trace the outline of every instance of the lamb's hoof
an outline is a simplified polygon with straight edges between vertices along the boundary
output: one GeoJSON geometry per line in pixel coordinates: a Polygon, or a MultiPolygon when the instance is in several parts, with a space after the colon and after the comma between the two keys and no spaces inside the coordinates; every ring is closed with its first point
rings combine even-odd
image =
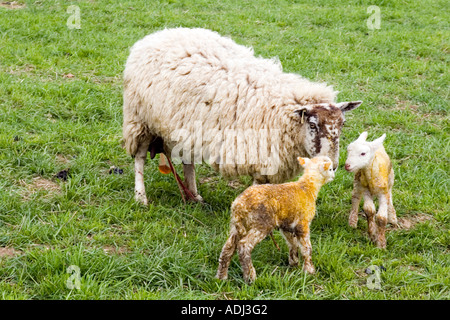
{"type": "Polygon", "coordinates": [[[351,213],[349,217],[349,218],[348,222],[350,227],[355,228],[357,228],[358,218],[358,214],[353,214],[351,213]]]}
{"type": "Polygon", "coordinates": [[[392,225],[395,228],[400,228],[400,226],[397,219],[396,218],[394,219],[388,219],[388,223],[392,225]]]}
{"type": "Polygon", "coordinates": [[[303,270],[308,273],[312,275],[313,274],[315,274],[315,269],[313,265],[311,264],[306,264],[303,266],[303,270]]]}
{"type": "Polygon", "coordinates": [[[221,274],[217,273],[215,277],[216,278],[219,280],[227,280],[228,277],[227,274],[221,274]]]}

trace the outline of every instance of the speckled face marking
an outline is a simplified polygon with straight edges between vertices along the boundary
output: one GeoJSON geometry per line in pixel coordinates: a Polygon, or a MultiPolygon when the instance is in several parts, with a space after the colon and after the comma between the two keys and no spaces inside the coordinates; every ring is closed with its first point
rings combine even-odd
{"type": "Polygon", "coordinates": [[[344,114],[341,109],[332,104],[317,104],[305,112],[305,117],[306,121],[305,126],[306,130],[305,141],[305,147],[310,156],[313,157],[320,155],[325,155],[331,158],[336,169],[338,165],[339,151],[339,139],[344,122],[344,114]]]}

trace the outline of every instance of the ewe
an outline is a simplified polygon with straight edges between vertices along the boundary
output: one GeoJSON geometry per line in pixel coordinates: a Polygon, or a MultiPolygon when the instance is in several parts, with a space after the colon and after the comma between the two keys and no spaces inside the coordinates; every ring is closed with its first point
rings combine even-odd
{"type": "Polygon", "coordinates": [[[230,178],[246,175],[251,176],[255,183],[282,183],[300,174],[301,168],[293,155],[308,157],[323,155],[329,156],[337,169],[339,153],[339,139],[344,120],[344,113],[354,109],[360,105],[360,101],[335,103],[337,92],[325,84],[312,82],[298,75],[283,72],[278,60],[255,57],[252,49],[238,44],[212,31],[203,29],[176,28],[163,30],[149,35],[134,44],[127,59],[124,75],[123,136],[125,148],[129,154],[135,157],[135,194],[138,201],[147,204],[144,183],[143,170],[148,150],[152,158],[160,152],[170,159],[182,158],[186,187],[197,201],[203,200],[197,191],[194,165],[205,161],[225,177],[230,178]]]}
{"type": "Polygon", "coordinates": [[[237,249],[245,281],[250,282],[256,280],[256,273],[251,261],[251,253],[254,247],[276,228],[280,229],[289,247],[289,265],[294,266],[298,265],[298,250],[299,246],[304,262],[303,269],[307,272],[313,274],[315,270],[311,259],[310,224],[315,215],[316,207],[316,200],[321,186],[334,179],[334,172],[331,159],[323,155],[312,159],[298,157],[299,164],[304,168],[304,173],[297,182],[278,184],[255,185],[248,188],[231,204],[231,225],[229,238],[223,247],[219,260],[219,266],[216,277],[220,279],[226,279],[229,265],[233,254],[237,249]]]}
{"type": "Polygon", "coordinates": [[[366,141],[367,136],[367,132],[363,132],[358,139],[351,143],[348,147],[348,156],[344,166],[347,171],[355,173],[352,197],[352,207],[349,218],[349,225],[356,228],[358,219],[358,211],[361,198],[364,197],[364,202],[363,209],[367,217],[369,237],[379,248],[386,248],[385,229],[387,222],[397,226],[397,218],[392,199],[392,189],[394,182],[394,173],[390,159],[384,148],[383,144],[386,134],[371,142],[366,141]],[[377,213],[373,200],[377,196],[379,203],[379,208],[377,213]]]}

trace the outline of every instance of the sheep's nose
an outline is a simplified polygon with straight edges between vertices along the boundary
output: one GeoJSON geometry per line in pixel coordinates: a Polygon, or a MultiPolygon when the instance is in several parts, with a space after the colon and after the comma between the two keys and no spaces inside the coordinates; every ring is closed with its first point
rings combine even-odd
{"type": "Polygon", "coordinates": [[[350,168],[350,165],[349,164],[345,164],[345,168],[348,172],[350,168]]]}

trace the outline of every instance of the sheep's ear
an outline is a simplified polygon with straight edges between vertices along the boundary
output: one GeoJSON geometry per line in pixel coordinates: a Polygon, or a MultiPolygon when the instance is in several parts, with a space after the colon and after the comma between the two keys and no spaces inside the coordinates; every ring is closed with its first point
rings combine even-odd
{"type": "Polygon", "coordinates": [[[368,134],[368,132],[366,131],[362,133],[361,133],[357,140],[355,141],[362,142],[366,141],[368,134]]]}
{"type": "Polygon", "coordinates": [[[386,137],[386,136],[385,132],[382,136],[375,140],[371,142],[370,143],[370,147],[374,150],[375,150],[382,146],[384,141],[386,137]]]}
{"type": "Polygon", "coordinates": [[[298,109],[294,110],[294,114],[299,117],[301,123],[304,123],[305,119],[305,115],[306,113],[310,108],[310,106],[304,106],[298,109]]]}
{"type": "Polygon", "coordinates": [[[310,160],[311,159],[307,158],[298,157],[297,159],[302,167],[305,167],[310,160]]]}
{"type": "Polygon", "coordinates": [[[329,170],[330,167],[332,163],[328,162],[326,162],[323,167],[324,167],[325,172],[326,171],[329,170]]]}
{"type": "Polygon", "coordinates": [[[362,104],[362,101],[352,101],[350,102],[341,102],[336,104],[336,107],[340,108],[343,113],[347,112],[357,108],[358,107],[362,104]]]}

